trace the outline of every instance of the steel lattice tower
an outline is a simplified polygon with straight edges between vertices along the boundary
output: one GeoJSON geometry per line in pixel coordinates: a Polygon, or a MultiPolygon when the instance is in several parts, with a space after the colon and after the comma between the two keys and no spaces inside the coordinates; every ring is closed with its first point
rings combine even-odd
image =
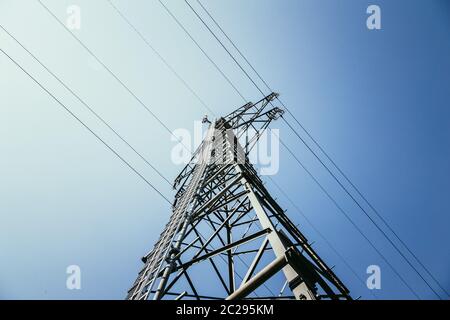
{"type": "Polygon", "coordinates": [[[206,136],[189,163],[175,180],[174,187],[177,191],[171,216],[153,250],[142,258],[145,264],[132,287],[128,291],[127,299],[230,299],[351,299],[347,288],[313,250],[305,237],[291,221],[267,190],[248,158],[249,152],[272,121],[283,115],[283,110],[272,105],[277,94],[273,93],[256,103],[248,103],[226,116],[210,123],[206,136]]]}

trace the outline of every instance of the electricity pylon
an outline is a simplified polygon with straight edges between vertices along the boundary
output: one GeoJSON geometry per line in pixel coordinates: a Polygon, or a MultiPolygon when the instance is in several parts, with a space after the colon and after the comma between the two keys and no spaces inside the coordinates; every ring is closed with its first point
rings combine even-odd
{"type": "Polygon", "coordinates": [[[135,282],[128,292],[127,299],[229,299],[302,299],[306,300],[327,299],[351,299],[349,291],[312,248],[305,237],[286,215],[284,211],[266,189],[257,172],[249,160],[249,154],[271,122],[282,116],[284,111],[272,105],[277,93],[272,93],[255,104],[249,103],[239,108],[227,116],[211,122],[204,120],[209,126],[206,136],[189,163],[175,180],[173,187],[177,190],[170,219],[152,250],[142,258],[144,265],[135,282]]]}

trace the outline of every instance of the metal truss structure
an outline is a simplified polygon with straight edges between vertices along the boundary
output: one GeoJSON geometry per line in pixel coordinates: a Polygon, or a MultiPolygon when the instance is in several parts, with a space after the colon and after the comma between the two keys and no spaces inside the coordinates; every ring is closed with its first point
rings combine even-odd
{"type": "Polygon", "coordinates": [[[311,247],[306,238],[291,221],[267,190],[249,159],[249,153],[271,122],[283,115],[283,110],[272,105],[277,94],[273,93],[256,103],[248,103],[226,116],[210,123],[206,136],[189,163],[175,180],[174,187],[177,191],[170,220],[161,234],[152,251],[142,258],[144,265],[135,282],[128,292],[127,299],[143,300],[148,299],[301,299],[307,300],[326,299],[351,299],[347,288],[311,247]]]}

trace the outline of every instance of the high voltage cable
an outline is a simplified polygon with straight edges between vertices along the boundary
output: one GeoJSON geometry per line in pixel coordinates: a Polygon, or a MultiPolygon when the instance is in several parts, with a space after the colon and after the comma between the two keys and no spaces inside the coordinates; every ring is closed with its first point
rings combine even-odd
{"type": "MultiPolygon", "coordinates": [[[[306,133],[345,178],[388,228],[407,250],[422,267],[447,295],[449,294],[419,259],[399,236],[366,198],[362,194],[359,190],[348,178],[317,142],[280,99],[278,99],[279,101],[288,112],[306,133]]],[[[292,126],[289,125],[290,128],[296,135],[314,155],[344,190],[384,236],[408,264],[426,284],[432,291],[435,295],[441,299],[440,295],[433,289],[429,283],[421,274],[417,269],[392,241],[387,235],[379,226],[368,214],[358,201],[354,198],[337,178],[323,162],[313,151],[305,141],[299,135],[292,126]]],[[[191,5],[187,0],[184,0],[191,10],[214,37],[247,77],[260,92],[264,95],[263,91],[260,88],[236,59],[212,30],[204,20],[191,5]]],[[[243,54],[210,13],[199,0],[196,0],[198,3],[233,46],[271,92],[273,91],[267,83],[243,54]]]]}
{"type": "Polygon", "coordinates": [[[204,55],[213,65],[217,70],[219,72],[238,94],[243,100],[245,102],[247,102],[247,100],[243,95],[237,88],[229,78],[212,59],[205,51],[186,28],[184,26],[176,17],[166,5],[160,0],[158,0],[158,1],[163,7],[166,11],[177,24],[188,36],[195,44],[201,51],[204,55]]]}
{"type": "Polygon", "coordinates": [[[61,22],[58,18],[41,0],[37,0],[40,5],[70,34],[91,56],[107,70],[110,75],[114,77],[114,78],[129,94],[133,96],[138,103],[160,124],[165,128],[167,132],[179,142],[186,150],[192,154],[191,150],[184,145],[181,140],[177,138],[165,123],[153,112],[151,110],[122,80],[107,66],[78,38],[75,34],[70,31],[65,24],[61,22]]]}
{"type": "Polygon", "coordinates": [[[144,42],[154,53],[163,63],[176,77],[196,98],[205,108],[215,116],[216,114],[192,88],[178,73],[168,62],[160,53],[150,42],[125,15],[111,0],[106,0],[118,14],[136,33],[144,42]]]}
{"type": "Polygon", "coordinates": [[[170,200],[165,196],[149,181],[116,151],[87,125],[76,115],[63,103],[46,88],[35,78],[27,71],[14,59],[0,47],[0,51],[6,56],[19,68],[27,75],[43,90],[52,98],[62,107],[74,118],[85,128],[92,134],[104,145],[118,158],[135,173],[149,186],[156,192],[170,205],[172,204],[170,200]]]}
{"type": "Polygon", "coordinates": [[[54,73],[45,65],[13,35],[5,28],[0,24],[0,28],[4,31],[18,44],[37,62],[49,73],[65,88],[95,116],[99,120],[105,125],[121,140],[130,148],[148,165],[163,179],[172,187],[172,183],[152,164],[140,153],[124,138],[113,128],[96,112],[77,94],[67,85],[54,73]]]}

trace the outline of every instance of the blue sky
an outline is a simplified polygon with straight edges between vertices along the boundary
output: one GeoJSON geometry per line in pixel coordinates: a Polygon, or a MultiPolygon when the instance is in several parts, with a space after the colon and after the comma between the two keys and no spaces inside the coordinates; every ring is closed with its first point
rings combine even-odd
{"type": "MultiPolygon", "coordinates": [[[[450,5],[445,1],[339,1],[211,0],[203,1],[240,48],[293,112],[446,288],[450,290],[449,210],[450,172],[450,113],[448,109],[450,98],[450,5]],[[371,4],[379,4],[382,14],[382,30],[370,31],[366,28],[366,8],[371,4]]],[[[169,216],[169,206],[4,56],[0,54],[0,244],[0,298],[7,299],[123,299],[141,266],[140,257],[152,247],[169,216]],[[78,264],[82,271],[82,290],[66,290],[66,266],[78,264]]],[[[181,167],[171,163],[170,152],[174,145],[168,133],[34,0],[0,0],[0,23],[75,91],[167,176],[174,179],[181,167]]],[[[45,4],[61,19],[65,19],[67,5],[78,4],[82,11],[82,28],[74,33],[119,76],[171,129],[182,128],[192,130],[194,122],[208,112],[124,22],[105,0],[66,1],[44,0],[45,4]]],[[[154,46],[217,114],[225,114],[242,105],[243,101],[171,19],[157,1],[132,0],[113,1],[143,33],[154,46]]],[[[415,298],[317,187],[286,151],[281,149],[281,171],[274,178],[364,280],[367,265],[381,265],[382,289],[374,292],[379,299],[415,298]]],[[[0,47],[11,55],[168,196],[174,196],[170,187],[98,121],[8,36],[0,29],[0,47]]],[[[423,299],[434,298],[433,294],[381,236],[281,121],[277,122],[281,136],[333,195],[423,299]]],[[[260,94],[198,21],[182,0],[167,4],[250,101],[259,100],[260,94]]],[[[268,186],[324,259],[330,264],[356,297],[373,298],[371,294],[269,181],[268,186]]]]}

